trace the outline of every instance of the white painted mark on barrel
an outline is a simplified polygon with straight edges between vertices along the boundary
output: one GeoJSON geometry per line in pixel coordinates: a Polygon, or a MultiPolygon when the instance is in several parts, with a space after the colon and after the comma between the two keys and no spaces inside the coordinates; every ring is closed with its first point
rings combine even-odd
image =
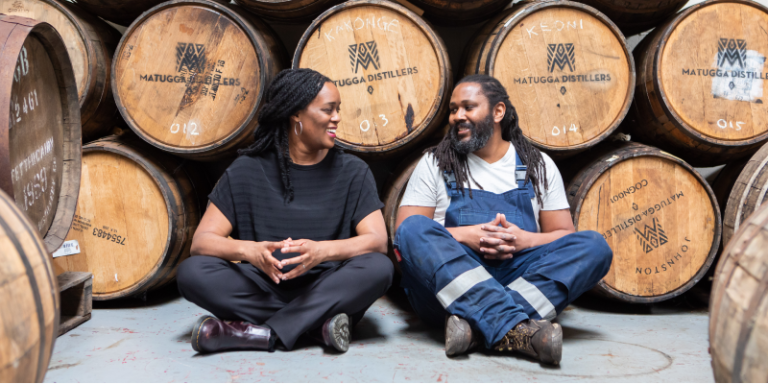
{"type": "Polygon", "coordinates": [[[368,120],[364,120],[360,123],[360,127],[361,131],[366,132],[370,129],[370,123],[368,120]],[[365,128],[363,128],[363,126],[365,123],[365,128]]]}
{"type": "Polygon", "coordinates": [[[721,98],[729,100],[754,102],[763,97],[763,80],[753,74],[762,74],[766,58],[756,51],[752,50],[746,50],[746,59],[743,63],[736,61],[732,63],[725,59],[718,67],[718,55],[715,56],[713,67],[717,67],[718,69],[713,77],[711,91],[713,96],[717,98],[721,98]]]}
{"type": "Polygon", "coordinates": [[[582,29],[583,31],[583,18],[578,20],[564,22],[559,20],[555,20],[553,24],[548,24],[544,22],[540,22],[539,25],[535,25],[531,28],[524,27],[530,38],[534,35],[540,35],[536,31],[537,26],[541,32],[552,32],[556,31],[559,32],[565,30],[570,30],[571,28],[575,30],[582,29]]]}

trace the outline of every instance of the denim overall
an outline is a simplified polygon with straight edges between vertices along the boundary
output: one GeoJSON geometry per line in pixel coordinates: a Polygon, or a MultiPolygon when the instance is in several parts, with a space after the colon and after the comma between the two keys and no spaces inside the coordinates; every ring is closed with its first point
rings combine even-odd
{"type": "Polygon", "coordinates": [[[411,304],[421,319],[432,325],[441,326],[447,314],[455,314],[467,320],[475,331],[483,335],[486,347],[490,348],[518,323],[527,319],[553,319],[575,299],[598,283],[608,272],[612,258],[612,251],[601,235],[593,231],[575,232],[550,243],[516,252],[510,260],[487,260],[467,246],[456,241],[445,228],[476,225],[491,222],[498,213],[503,213],[508,221],[529,232],[539,232],[531,200],[536,196],[531,183],[524,183],[527,168],[516,154],[516,178],[518,188],[499,194],[473,189],[471,199],[468,190],[461,194],[452,174],[444,174],[446,188],[451,200],[446,213],[445,227],[425,216],[415,215],[408,218],[398,228],[394,243],[401,256],[402,285],[411,304]]]}

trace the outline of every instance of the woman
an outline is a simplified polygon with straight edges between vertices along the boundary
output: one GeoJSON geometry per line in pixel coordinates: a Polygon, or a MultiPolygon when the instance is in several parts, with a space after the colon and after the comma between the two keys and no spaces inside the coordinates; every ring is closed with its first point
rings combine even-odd
{"type": "Polygon", "coordinates": [[[254,144],[240,152],[240,156],[226,171],[209,197],[210,203],[193,238],[190,258],[180,265],[177,278],[180,291],[185,298],[214,314],[200,318],[193,329],[191,346],[200,352],[242,349],[273,350],[278,339],[289,351],[301,335],[306,334],[343,353],[348,349],[350,336],[349,327],[361,319],[366,309],[390,287],[394,268],[385,255],[387,235],[374,180],[367,164],[355,157],[334,149],[335,131],[340,121],[340,94],[329,78],[311,69],[283,70],[270,86],[261,112],[254,144]]]}

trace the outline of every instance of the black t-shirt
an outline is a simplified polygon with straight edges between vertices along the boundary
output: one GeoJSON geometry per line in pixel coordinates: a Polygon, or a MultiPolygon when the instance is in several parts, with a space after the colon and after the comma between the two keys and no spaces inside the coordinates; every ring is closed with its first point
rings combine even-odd
{"type": "MultiPolygon", "coordinates": [[[[289,237],[295,240],[304,239],[319,241],[347,239],[356,236],[355,227],[371,213],[384,207],[378,196],[374,178],[367,164],[355,156],[331,149],[321,162],[308,166],[290,164],[290,175],[294,191],[294,201],[286,201],[276,152],[271,151],[255,156],[242,156],[235,160],[220,179],[209,198],[231,223],[233,230],[230,236],[235,239],[253,241],[282,241],[289,237]]],[[[272,254],[279,260],[297,256],[296,254],[283,254],[278,250],[272,254]]],[[[293,269],[294,265],[283,268],[283,272],[293,269]]]]}

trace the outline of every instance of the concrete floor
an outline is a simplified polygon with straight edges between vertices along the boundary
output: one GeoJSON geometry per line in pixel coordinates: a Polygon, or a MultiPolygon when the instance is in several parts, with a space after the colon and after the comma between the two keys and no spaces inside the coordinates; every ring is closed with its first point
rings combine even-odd
{"type": "Polygon", "coordinates": [[[654,306],[634,306],[604,302],[596,299],[581,299],[557,318],[564,328],[563,360],[559,368],[544,367],[526,358],[484,351],[480,351],[451,360],[445,357],[442,331],[428,329],[417,319],[401,296],[394,294],[381,298],[372,306],[356,329],[350,349],[347,354],[337,354],[302,340],[294,352],[234,352],[205,355],[194,353],[189,342],[192,324],[206,312],[175,294],[175,285],[150,295],[149,301],[131,300],[95,304],[92,319],[57,339],[45,382],[438,382],[676,382],[712,382],[707,332],[708,320],[706,307],[694,305],[686,299],[654,306]]]}

